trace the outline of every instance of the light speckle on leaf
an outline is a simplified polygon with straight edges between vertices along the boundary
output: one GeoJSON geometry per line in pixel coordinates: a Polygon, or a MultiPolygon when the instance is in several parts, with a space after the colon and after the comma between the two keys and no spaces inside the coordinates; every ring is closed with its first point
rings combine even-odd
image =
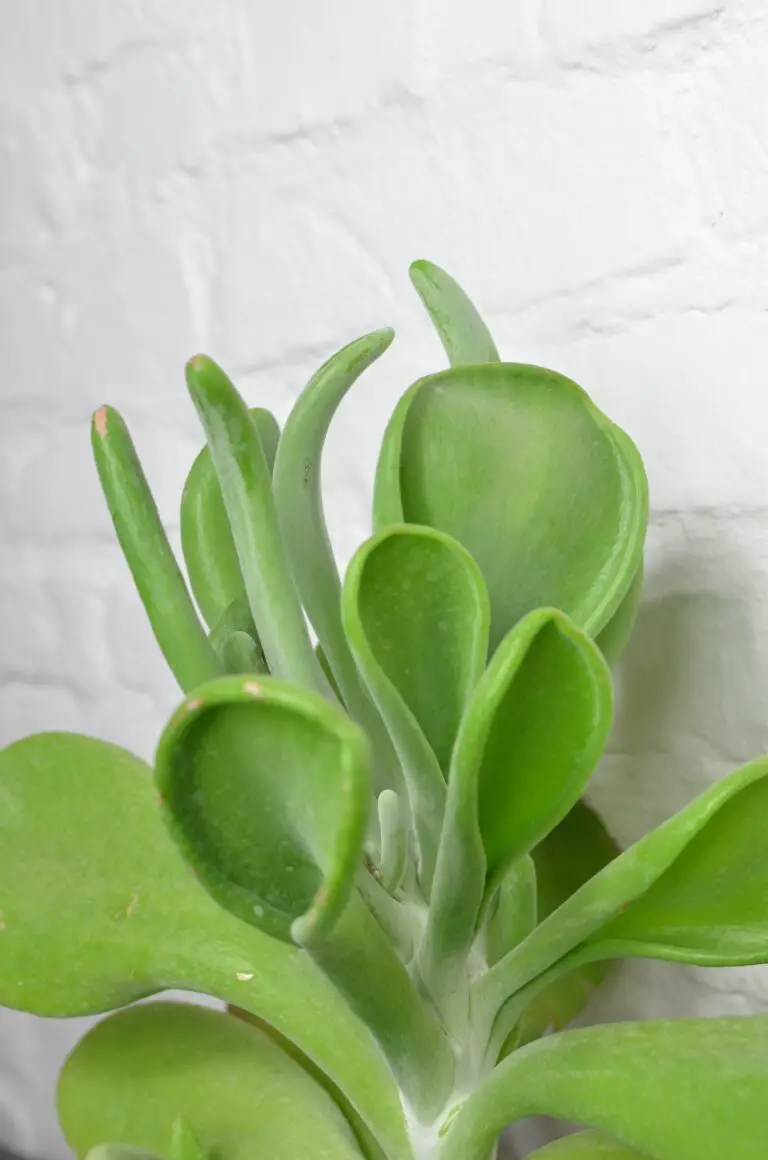
{"type": "Polygon", "coordinates": [[[250,681],[243,684],[243,691],[254,698],[261,698],[263,694],[262,686],[256,682],[250,682],[250,681]]]}
{"type": "Polygon", "coordinates": [[[252,980],[254,976],[252,972],[237,972],[236,977],[237,981],[248,981],[252,980]]]}

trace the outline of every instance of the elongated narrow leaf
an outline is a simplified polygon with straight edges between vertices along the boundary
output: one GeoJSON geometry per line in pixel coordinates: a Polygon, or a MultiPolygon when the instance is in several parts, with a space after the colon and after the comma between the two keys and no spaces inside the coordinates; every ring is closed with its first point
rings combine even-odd
{"type": "Polygon", "coordinates": [[[498,361],[499,355],[489,331],[470,299],[454,279],[438,266],[426,260],[418,260],[411,264],[410,273],[411,280],[430,316],[452,366],[498,361]]]}
{"type": "Polygon", "coordinates": [[[257,1156],[278,1156],[285,1160],[362,1160],[352,1130],[329,1095],[268,1036],[249,1023],[224,1013],[188,1004],[152,1003],[117,1013],[93,1028],[70,1055],[59,1080],[58,1107],[63,1131],[76,1156],[84,1157],[96,1141],[106,1138],[119,1139],[161,1155],[168,1155],[178,1116],[183,1115],[205,1155],[222,1160],[251,1160],[257,1156]]]}
{"type": "Polygon", "coordinates": [[[499,1065],[450,1122],[439,1154],[441,1160],[487,1160],[495,1137],[509,1123],[529,1115],[546,1114],[595,1128],[652,1160],[762,1160],[768,1153],[768,1016],[619,1024],[566,1032],[543,1039],[515,1053],[499,1065]]]}
{"type": "Polygon", "coordinates": [[[493,364],[459,367],[419,380],[400,401],[386,430],[377,472],[374,507],[375,527],[404,522],[437,527],[462,542],[479,564],[489,590],[492,610],[492,647],[528,612],[543,605],[560,608],[593,636],[601,631],[617,611],[639,567],[647,518],[647,489],[641,461],[630,440],[605,419],[576,384],[552,371],[520,364],[493,364]]]}
{"type": "MultiPolygon", "coordinates": [[[[763,819],[768,808],[768,758],[760,758],[722,780],[679,813],[612,861],[549,917],[523,943],[502,960],[476,985],[476,1008],[497,1011],[503,1002],[529,984],[534,989],[546,984],[550,970],[559,976],[571,966],[629,954],[678,959],[714,966],[768,962],[768,864],[764,857],[763,819]]],[[[518,999],[513,999],[497,1021],[494,1037],[509,1031],[508,1023],[517,1016],[518,999]]]]}
{"type": "Polygon", "coordinates": [[[211,360],[200,354],[187,363],[187,378],[189,389],[205,430],[237,553],[248,599],[270,671],[307,688],[327,690],[327,685],[312,647],[280,535],[269,473],[258,430],[246,405],[222,370],[211,360]]]}
{"type": "MultiPolygon", "coordinates": [[[[365,692],[343,630],[340,609],[340,580],[326,528],[321,491],[321,459],[326,436],[339,404],[361,374],[389,347],[395,334],[390,328],[372,333],[352,343],[331,357],[310,381],[289,415],[279,446],[274,473],[274,493],[281,528],[300,597],[317,635],[343,701],[352,715],[365,728],[373,744],[374,755],[381,754],[391,768],[394,758],[389,740],[379,716],[365,692]]],[[[378,778],[384,786],[398,783],[390,767],[378,778]]]]}
{"type": "Polygon", "coordinates": [[[186,691],[219,675],[220,667],[197,616],[185,583],[163,529],[157,509],[128,430],[121,416],[112,408],[102,407],[95,413],[92,426],[92,447],[102,487],[119,541],[160,648],[182,689],[186,691]]]}
{"type": "Polygon", "coordinates": [[[483,897],[488,899],[507,869],[525,855],[551,831],[577,801],[601,753],[611,723],[611,688],[609,672],[596,646],[559,611],[542,609],[528,615],[507,635],[476,688],[464,718],[451,765],[448,801],[422,958],[425,980],[439,1002],[452,981],[457,961],[468,952],[483,897]]]}
{"type": "Polygon", "coordinates": [[[486,922],[485,939],[485,957],[490,967],[526,938],[536,926],[538,911],[536,869],[532,857],[527,855],[510,867],[500,882],[490,906],[486,922]]]}
{"type": "Polygon", "coordinates": [[[170,841],[162,823],[151,768],[124,750],[100,741],[71,734],[41,734],[0,750],[0,940],[0,1004],[57,1018],[95,1014],[169,987],[207,993],[253,1011],[298,1045],[344,1093],[390,1156],[410,1158],[398,1093],[390,1071],[371,1035],[308,956],[238,921],[215,904],[190,873],[170,841]]]}
{"type": "Polygon", "coordinates": [[[589,1131],[576,1133],[562,1138],[531,1154],[530,1160],[648,1160],[647,1154],[644,1155],[598,1132],[589,1131]]]}
{"type": "Polygon", "coordinates": [[[484,666],[487,653],[488,605],[482,577],[466,551],[448,537],[429,528],[401,527],[389,529],[368,541],[357,551],[345,578],[342,609],[345,631],[365,682],[388,727],[403,765],[421,849],[421,876],[428,890],[431,878],[445,795],[445,778],[463,710],[484,666]]]}
{"type": "Polygon", "coordinates": [[[185,858],[218,903],[243,920],[280,939],[305,943],[325,936],[346,903],[360,862],[371,799],[368,745],[362,732],[346,715],[319,696],[268,677],[256,680],[249,676],[224,678],[195,690],[171,720],[158,745],[155,773],[166,821],[185,858]]]}
{"type": "MultiPolygon", "coordinates": [[[[247,595],[220,487],[209,449],[206,445],[197,457],[189,473],[181,499],[181,541],[188,573],[195,598],[210,628],[214,627],[228,606],[247,595]]],[[[279,437],[279,427],[273,415],[265,409],[255,408],[250,412],[259,436],[268,470],[272,470],[279,437]]]]}

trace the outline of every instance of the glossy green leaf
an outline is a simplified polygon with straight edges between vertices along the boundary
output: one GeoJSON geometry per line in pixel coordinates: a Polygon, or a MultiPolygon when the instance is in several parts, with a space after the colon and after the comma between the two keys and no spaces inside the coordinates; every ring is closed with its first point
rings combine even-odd
{"type": "Polygon", "coordinates": [[[647,489],[642,464],[630,440],[604,418],[575,383],[551,371],[520,364],[493,364],[459,367],[420,380],[401,398],[385,433],[376,479],[374,510],[376,528],[404,522],[437,527],[460,541],[477,561],[487,584],[492,606],[492,647],[528,612],[543,605],[560,608],[593,636],[600,632],[618,609],[639,567],[647,518],[647,489]]]}
{"type": "Polygon", "coordinates": [[[633,631],[642,600],[644,572],[641,562],[629,588],[612,618],[597,636],[596,643],[610,665],[616,665],[628,643],[633,631]]]}
{"type": "Polygon", "coordinates": [[[536,869],[531,855],[525,855],[505,873],[497,889],[488,911],[484,941],[486,962],[491,966],[527,937],[535,927],[538,915],[536,869]]]}
{"type": "Polygon", "coordinates": [[[165,818],[183,854],[201,882],[223,908],[278,938],[303,944],[325,937],[347,902],[361,857],[370,803],[369,752],[364,734],[346,715],[319,696],[265,676],[257,681],[248,676],[223,678],[198,689],[182,705],[165,730],[157,750],[155,776],[162,798],[165,818]]]}
{"type": "Polygon", "coordinates": [[[344,704],[370,736],[375,757],[385,766],[377,780],[384,786],[399,783],[393,767],[395,757],[382,721],[363,688],[343,630],[340,609],[340,579],[326,527],[321,492],[321,459],[326,436],[339,404],[361,374],[388,349],[395,334],[390,328],[360,338],[333,355],[311,380],[289,414],[279,446],[274,473],[274,494],[281,528],[299,595],[317,635],[344,704]]]}
{"type": "Polygon", "coordinates": [[[576,1133],[562,1138],[531,1154],[530,1160],[648,1160],[648,1157],[598,1132],[589,1131],[576,1133]]]}
{"type": "Polygon", "coordinates": [[[578,799],[602,751],[611,723],[611,685],[609,672],[595,644],[558,610],[542,609],[528,615],[506,636],[477,686],[463,720],[450,771],[448,800],[421,963],[426,983],[439,1004],[452,992],[456,971],[468,952],[483,899],[488,901],[507,868],[526,855],[557,825],[578,799]]]}
{"type": "Polygon", "coordinates": [[[187,378],[189,389],[205,430],[237,554],[248,600],[270,671],[306,688],[330,692],[312,647],[281,537],[271,487],[269,472],[258,430],[246,405],[225,374],[212,360],[200,355],[187,362],[187,378]]]}
{"type": "Polygon", "coordinates": [[[59,1081],[58,1108],[63,1131],[76,1156],[84,1157],[96,1141],[107,1138],[124,1140],[158,1155],[180,1160],[173,1124],[182,1115],[205,1155],[221,1160],[251,1160],[259,1156],[298,1160],[362,1160],[352,1130],[329,1095],[269,1037],[250,1024],[225,1013],[187,1004],[151,1003],[114,1014],[89,1032],[69,1057],[59,1081]]]}
{"type": "Polygon", "coordinates": [[[350,564],[344,583],[342,610],[345,631],[367,687],[387,725],[403,766],[420,847],[420,878],[427,890],[431,879],[445,798],[445,776],[464,707],[486,663],[488,632],[488,604],[482,577],[470,555],[450,538],[431,529],[406,526],[388,529],[364,543],[350,564]]]}
{"type": "Polygon", "coordinates": [[[768,1150],[768,1015],[747,1017],[620,1024],[559,1033],[516,1052],[495,1069],[450,1121],[440,1152],[440,1160],[486,1160],[497,1135],[509,1123],[530,1115],[545,1114],[598,1129],[652,1160],[764,1160],[768,1150]]]}
{"type": "Polygon", "coordinates": [[[499,355],[489,331],[470,299],[455,280],[437,265],[425,260],[417,260],[410,267],[411,280],[426,308],[437,331],[452,366],[499,361],[499,355]]]}
{"type": "Polygon", "coordinates": [[[475,1010],[498,1011],[505,999],[514,995],[495,1023],[494,1040],[509,1032],[524,1005],[544,986],[567,973],[572,967],[628,954],[675,959],[707,965],[739,965],[768,961],[768,863],[764,856],[764,818],[768,809],[768,758],[762,758],[729,775],[664,824],[640,840],[594,876],[476,984],[475,1010]]]}
{"type": "Polygon", "coordinates": [[[199,684],[220,675],[220,666],[201,624],[163,528],[154,500],[126,425],[117,411],[103,406],[94,415],[92,427],[92,447],[101,484],[120,544],[162,653],[183,690],[187,691],[199,684]]]}
{"type": "Polygon", "coordinates": [[[219,908],[195,880],[170,842],[161,819],[152,772],[146,764],[114,745],[71,734],[41,734],[0,750],[0,1004],[46,1016],[77,1016],[98,1013],[169,987],[207,993],[252,1011],[276,1027],[322,1069],[349,1100],[390,1156],[410,1158],[397,1088],[375,1040],[323,974],[305,954],[246,925],[219,908]]]}
{"type": "MultiPolygon", "coordinates": [[[[220,486],[209,449],[207,445],[198,455],[189,473],[182,495],[180,512],[182,547],[192,590],[203,615],[212,630],[229,605],[245,595],[245,588],[220,486]]],[[[258,433],[268,470],[272,471],[280,433],[278,423],[270,412],[261,408],[252,408],[250,413],[258,433]]]]}

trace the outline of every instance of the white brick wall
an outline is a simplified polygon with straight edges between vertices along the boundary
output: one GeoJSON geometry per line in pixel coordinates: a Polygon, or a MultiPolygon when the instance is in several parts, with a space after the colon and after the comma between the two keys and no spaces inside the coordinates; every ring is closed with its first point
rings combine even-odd
{"type": "MultiPolygon", "coordinates": [[[[89,457],[88,416],[104,400],[125,410],[169,526],[177,527],[177,496],[200,436],[183,388],[183,359],[200,347],[222,360],[250,394],[283,417],[308,375],[331,350],[368,329],[392,322],[400,333],[395,347],[348,399],[332,438],[326,474],[330,520],[343,559],[365,534],[372,471],[381,428],[401,389],[442,358],[406,280],[408,260],[425,255],[445,265],[474,293],[507,357],[553,365],[583,383],[636,438],[648,462],[654,507],[645,611],[623,671],[620,723],[593,797],[623,842],[635,838],[733,765],[768,746],[768,399],[764,385],[768,363],[768,12],[762,0],[311,0],[110,0],[0,0],[0,741],[43,727],[81,728],[149,752],[174,696],[113,541],[89,457]]],[[[0,1022],[0,1137],[33,1153],[62,1154],[49,1105],[61,1053],[79,1029],[4,1014],[0,1022]]],[[[634,963],[595,1005],[599,1017],[745,1010],[768,1002],[768,972],[706,972],[634,963]]]]}

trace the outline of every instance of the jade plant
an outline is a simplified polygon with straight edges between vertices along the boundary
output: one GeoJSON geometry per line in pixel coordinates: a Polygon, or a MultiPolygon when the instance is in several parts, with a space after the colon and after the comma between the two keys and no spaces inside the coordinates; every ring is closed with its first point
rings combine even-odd
{"type": "Polygon", "coordinates": [[[223,371],[204,355],[189,360],[186,380],[207,441],[190,471],[180,504],[185,580],[169,545],[126,425],[113,408],[97,410],[92,435],[97,468],[119,540],[159,645],[185,696],[159,739],[153,767],[111,744],[71,733],[39,733],[0,753],[0,1000],[10,1007],[58,1018],[114,1011],[86,1035],[64,1065],[57,1096],[61,1125],[76,1155],[112,1160],[490,1160],[506,1124],[542,1112],[586,1129],[539,1151],[540,1160],[753,1160],[768,1156],[768,1015],[566,1029],[617,958],[637,956],[721,967],[768,962],[768,757],[740,768],[621,854],[583,796],[612,728],[612,669],[631,632],[640,597],[648,495],[642,462],[631,440],[569,378],[539,367],[501,362],[484,322],[460,287],[438,267],[419,261],[411,276],[448,353],[450,368],[420,379],[404,394],[387,426],[375,475],[373,530],[340,578],[327,534],[320,489],[322,449],[331,420],[346,392],[393,340],[390,329],[368,335],[335,354],[308,383],[281,430],[268,410],[250,410],[223,371]],[[139,1001],[169,988],[206,993],[227,1007],[139,1001]]]}

